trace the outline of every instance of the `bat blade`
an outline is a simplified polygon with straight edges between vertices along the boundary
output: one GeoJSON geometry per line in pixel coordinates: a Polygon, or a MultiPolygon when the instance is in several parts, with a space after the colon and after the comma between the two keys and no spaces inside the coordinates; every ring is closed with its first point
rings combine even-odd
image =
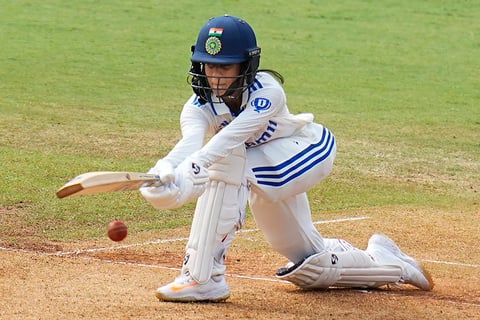
{"type": "Polygon", "coordinates": [[[95,194],[101,193],[138,190],[141,186],[147,186],[160,183],[159,175],[136,172],[103,171],[97,171],[95,172],[88,172],[77,176],[68,182],[57,191],[56,194],[58,198],[63,198],[71,196],[95,194]]]}

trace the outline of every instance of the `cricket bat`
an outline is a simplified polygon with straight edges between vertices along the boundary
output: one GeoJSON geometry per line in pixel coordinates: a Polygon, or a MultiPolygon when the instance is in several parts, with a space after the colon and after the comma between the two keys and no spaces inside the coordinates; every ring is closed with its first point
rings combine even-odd
{"type": "Polygon", "coordinates": [[[87,195],[110,192],[138,190],[140,187],[149,186],[160,183],[159,175],[136,172],[103,171],[97,171],[95,172],[88,172],[77,176],[60,188],[56,193],[58,198],[63,198],[71,196],[83,195],[87,195]]]}

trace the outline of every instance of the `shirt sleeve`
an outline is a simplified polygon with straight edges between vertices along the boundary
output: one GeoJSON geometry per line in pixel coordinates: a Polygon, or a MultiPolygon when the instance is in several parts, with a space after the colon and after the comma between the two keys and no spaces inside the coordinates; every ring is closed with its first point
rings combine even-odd
{"type": "Polygon", "coordinates": [[[204,111],[202,111],[202,107],[192,105],[191,100],[184,105],[180,118],[180,122],[182,137],[168,154],[163,158],[171,162],[174,167],[178,166],[182,161],[196,151],[200,150],[204,144],[205,138],[210,126],[209,120],[204,111]]]}

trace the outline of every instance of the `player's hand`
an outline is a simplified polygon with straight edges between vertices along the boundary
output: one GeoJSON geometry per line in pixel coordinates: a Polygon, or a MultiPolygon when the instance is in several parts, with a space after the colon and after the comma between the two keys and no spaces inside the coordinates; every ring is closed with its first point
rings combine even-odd
{"type": "MultiPolygon", "coordinates": [[[[157,186],[139,188],[144,198],[154,207],[158,209],[175,209],[198,198],[205,190],[209,181],[208,170],[190,158],[186,158],[174,171],[174,181],[163,183],[157,186]]],[[[154,174],[158,174],[157,172],[153,172],[154,174]]]]}
{"type": "Polygon", "coordinates": [[[155,166],[148,171],[149,174],[154,174],[159,176],[161,184],[168,184],[174,180],[175,176],[175,171],[171,162],[167,160],[163,159],[159,159],[161,160],[158,160],[155,166]]]}
{"type": "Polygon", "coordinates": [[[147,187],[143,187],[139,189],[142,195],[154,208],[159,209],[171,209],[179,207],[181,204],[178,203],[179,193],[180,195],[180,189],[172,182],[164,184],[161,184],[157,186],[147,187]]]}
{"type": "Polygon", "coordinates": [[[175,183],[180,190],[180,197],[179,202],[186,203],[191,201],[197,198],[205,191],[208,180],[209,182],[208,170],[193,159],[189,157],[182,162],[175,170],[175,183]]]}

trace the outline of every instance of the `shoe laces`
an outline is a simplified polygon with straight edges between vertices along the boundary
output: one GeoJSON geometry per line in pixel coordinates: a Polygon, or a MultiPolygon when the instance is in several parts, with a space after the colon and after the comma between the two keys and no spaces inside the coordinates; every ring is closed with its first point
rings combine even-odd
{"type": "Polygon", "coordinates": [[[186,273],[183,273],[177,277],[175,278],[175,282],[178,283],[186,284],[187,283],[195,282],[195,281],[188,271],[184,272],[186,273]]]}

